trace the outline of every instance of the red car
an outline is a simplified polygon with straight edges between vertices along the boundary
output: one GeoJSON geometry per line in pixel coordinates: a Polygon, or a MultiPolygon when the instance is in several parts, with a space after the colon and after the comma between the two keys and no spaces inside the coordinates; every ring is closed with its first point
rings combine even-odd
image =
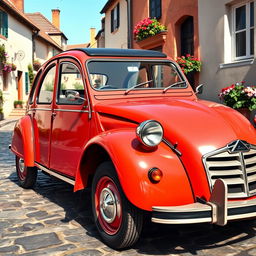
{"type": "Polygon", "coordinates": [[[145,212],[150,213],[152,222],[167,224],[212,223],[224,226],[230,220],[254,218],[256,213],[256,133],[249,121],[236,111],[219,104],[198,99],[177,64],[163,53],[154,51],[111,49],[76,49],[61,53],[47,62],[36,75],[28,101],[26,115],[16,123],[11,148],[16,156],[17,173],[21,187],[30,188],[35,184],[38,169],[74,185],[74,192],[90,186],[92,193],[92,206],[95,224],[104,242],[113,248],[119,249],[128,247],[134,244],[140,236],[145,212]]]}

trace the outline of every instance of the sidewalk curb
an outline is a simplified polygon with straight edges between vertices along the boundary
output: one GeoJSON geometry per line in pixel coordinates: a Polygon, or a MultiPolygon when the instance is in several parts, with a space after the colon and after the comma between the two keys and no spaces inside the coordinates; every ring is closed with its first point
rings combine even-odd
{"type": "Polygon", "coordinates": [[[13,119],[7,120],[9,119],[0,121],[0,128],[1,128],[11,123],[15,122],[19,120],[19,118],[17,119],[13,119]]]}

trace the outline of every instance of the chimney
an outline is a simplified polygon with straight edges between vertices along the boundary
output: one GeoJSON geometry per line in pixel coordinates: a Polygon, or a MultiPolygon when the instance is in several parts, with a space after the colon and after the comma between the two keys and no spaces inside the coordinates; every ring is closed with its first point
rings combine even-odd
{"type": "Polygon", "coordinates": [[[90,47],[93,48],[97,48],[96,39],[95,41],[96,33],[96,29],[94,28],[90,28],[90,47]]]}
{"type": "Polygon", "coordinates": [[[59,29],[60,29],[60,10],[58,9],[52,9],[52,21],[53,25],[59,29]]]}
{"type": "Polygon", "coordinates": [[[24,13],[24,0],[11,0],[13,4],[14,4],[16,8],[20,10],[20,11],[24,13]]]}

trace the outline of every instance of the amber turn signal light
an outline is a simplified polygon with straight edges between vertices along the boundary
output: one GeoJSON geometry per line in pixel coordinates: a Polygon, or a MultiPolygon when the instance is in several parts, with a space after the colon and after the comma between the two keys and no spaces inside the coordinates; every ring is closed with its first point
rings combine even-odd
{"type": "Polygon", "coordinates": [[[148,175],[149,178],[152,183],[156,183],[160,182],[161,178],[162,180],[163,175],[162,171],[159,169],[157,168],[153,168],[149,170],[148,175]]]}

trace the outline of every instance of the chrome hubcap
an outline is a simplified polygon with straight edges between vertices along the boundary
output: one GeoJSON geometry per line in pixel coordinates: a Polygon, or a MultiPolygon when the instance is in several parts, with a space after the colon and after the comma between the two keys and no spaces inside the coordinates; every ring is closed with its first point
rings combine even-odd
{"type": "Polygon", "coordinates": [[[24,160],[23,159],[19,159],[19,169],[22,174],[24,171],[24,160]]]}
{"type": "Polygon", "coordinates": [[[100,198],[100,211],[102,216],[107,223],[111,223],[115,220],[117,213],[117,202],[114,195],[110,189],[106,188],[105,188],[101,191],[100,198]]]}

